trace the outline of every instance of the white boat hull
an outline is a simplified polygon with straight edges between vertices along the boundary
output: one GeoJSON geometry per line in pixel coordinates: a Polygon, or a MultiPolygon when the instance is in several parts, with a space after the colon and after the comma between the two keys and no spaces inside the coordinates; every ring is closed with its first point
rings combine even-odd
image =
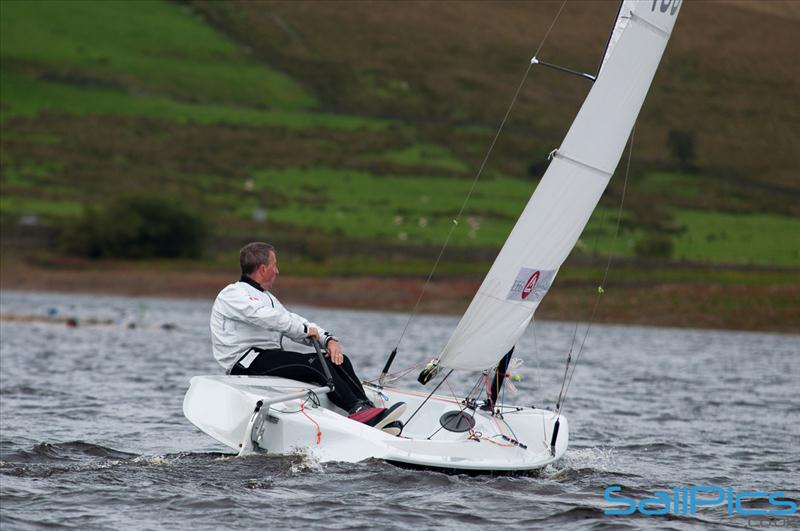
{"type": "Polygon", "coordinates": [[[426,393],[391,388],[375,389],[366,386],[365,391],[377,405],[389,406],[397,402],[405,402],[408,406],[401,420],[407,424],[399,437],[351,420],[322,393],[317,393],[319,406],[305,397],[282,401],[286,395],[308,392],[312,385],[276,377],[218,376],[197,376],[192,379],[183,404],[184,415],[199,429],[243,455],[252,452],[285,455],[303,452],[322,462],[355,462],[375,458],[407,465],[462,471],[503,472],[534,470],[560,459],[568,447],[568,424],[565,416],[560,416],[558,436],[554,448],[550,444],[556,420],[555,412],[533,408],[504,406],[501,416],[493,416],[487,411],[468,409],[464,411],[475,419],[474,429],[463,432],[455,432],[442,428],[439,419],[446,412],[463,410],[464,406],[452,397],[434,395],[409,422],[409,418],[426,397],[426,393]]]}

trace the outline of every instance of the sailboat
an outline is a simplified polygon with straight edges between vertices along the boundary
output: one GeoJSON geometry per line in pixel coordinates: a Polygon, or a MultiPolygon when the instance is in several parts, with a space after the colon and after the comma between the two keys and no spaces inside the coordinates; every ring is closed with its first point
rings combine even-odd
{"type": "MultiPolygon", "coordinates": [[[[681,0],[622,0],[600,66],[594,76],[532,58],[531,63],[580,75],[592,81],[592,87],[561,145],[552,152],[548,168],[470,304],[439,356],[420,374],[420,382],[427,382],[446,370],[474,371],[488,375],[502,357],[506,362],[589,219],[618,164],[670,36],[681,5],[681,0]]],[[[472,394],[462,399],[435,392],[441,383],[431,392],[385,386],[382,378],[377,384],[364,384],[370,400],[384,408],[405,401],[404,428],[399,437],[349,419],[326,397],[331,386],[317,386],[276,377],[212,375],[193,377],[183,403],[184,414],[197,428],[243,455],[260,452],[277,455],[305,452],[321,462],[335,461],[354,462],[374,458],[408,466],[468,472],[513,472],[539,469],[561,458],[568,448],[569,424],[559,407],[551,410],[495,404],[496,396],[483,401],[472,394]]]]}

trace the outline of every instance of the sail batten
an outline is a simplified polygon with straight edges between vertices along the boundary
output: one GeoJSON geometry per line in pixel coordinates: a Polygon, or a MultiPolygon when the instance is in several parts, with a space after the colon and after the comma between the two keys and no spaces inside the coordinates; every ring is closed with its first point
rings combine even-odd
{"type": "Polygon", "coordinates": [[[560,152],[557,152],[554,156],[564,160],[596,172],[609,178],[613,175],[613,171],[599,168],[588,163],[560,152]]]}
{"type": "Polygon", "coordinates": [[[648,27],[654,31],[662,36],[665,40],[669,38],[670,32],[657,24],[645,18],[637,16],[635,13],[631,13],[630,17],[633,21],[644,25],[648,27]]]}
{"type": "Polygon", "coordinates": [[[562,143],[464,315],[438,358],[438,365],[452,369],[483,370],[496,363],[500,357],[514,346],[527,327],[536,309],[552,284],[561,266],[576,243],[616,168],[665,48],[682,0],[665,0],[651,1],[623,0],[598,76],[562,143]]]}

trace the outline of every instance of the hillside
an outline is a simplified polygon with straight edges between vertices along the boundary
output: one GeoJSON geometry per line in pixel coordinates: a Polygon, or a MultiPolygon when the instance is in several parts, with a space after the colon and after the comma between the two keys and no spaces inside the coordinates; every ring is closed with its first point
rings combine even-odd
{"type": "MultiPolygon", "coordinates": [[[[57,247],[59,227],[92,205],[126,192],[159,190],[202,212],[217,230],[210,253],[229,250],[251,237],[270,238],[314,259],[355,254],[386,259],[401,256],[428,260],[435,255],[521,76],[561,2],[317,2],[7,1],[0,2],[0,106],[2,131],[0,182],[4,249],[25,244],[26,237],[57,247]]],[[[800,85],[793,57],[800,18],[792,2],[687,2],[638,123],[620,239],[613,234],[624,183],[616,177],[578,247],[583,256],[633,256],[637,243],[655,234],[672,242],[672,260],[718,264],[796,267],[800,264],[800,184],[794,150],[800,118],[796,96],[800,85]],[[697,156],[684,164],[676,160],[666,143],[671,130],[691,136],[697,156]]],[[[464,273],[481,270],[504,239],[546,166],[545,154],[558,145],[589,87],[583,79],[534,68],[456,234],[448,260],[464,273]],[[481,266],[463,263],[472,256],[481,266]]],[[[540,54],[548,60],[592,72],[599,59],[617,3],[570,1],[540,54]]]]}
{"type": "MultiPolygon", "coordinates": [[[[291,74],[320,97],[323,107],[339,111],[429,122],[468,123],[491,128],[498,123],[532,52],[536,48],[562,2],[409,2],[385,3],[305,1],[262,4],[246,1],[231,4],[197,1],[191,4],[225,34],[251,48],[254,56],[291,74]]],[[[799,79],[793,62],[798,20],[791,2],[767,2],[773,9],[747,7],[752,2],[687,2],[639,121],[637,155],[654,159],[665,159],[663,139],[670,128],[690,129],[697,135],[699,166],[735,172],[759,181],[799,188],[791,149],[800,117],[795,95],[799,79]]],[[[589,87],[584,81],[549,71],[536,71],[522,93],[512,120],[512,129],[525,130],[541,138],[549,146],[559,141],[589,87]]],[[[540,55],[549,60],[586,71],[595,71],[618,2],[569,1],[540,55]]]]}

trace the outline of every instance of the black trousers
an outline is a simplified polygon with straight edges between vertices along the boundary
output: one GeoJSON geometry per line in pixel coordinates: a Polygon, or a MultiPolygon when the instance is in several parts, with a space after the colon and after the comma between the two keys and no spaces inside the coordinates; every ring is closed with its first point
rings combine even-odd
{"type": "MultiPolygon", "coordinates": [[[[327,385],[327,380],[318,355],[314,353],[302,353],[280,350],[268,350],[253,348],[259,354],[252,362],[248,368],[244,367],[237,363],[231,370],[231,375],[277,376],[315,384],[322,386],[327,385]]],[[[327,357],[325,360],[331,373],[335,388],[328,396],[334,404],[348,412],[364,402],[369,401],[348,357],[344,355],[344,362],[340,365],[335,365],[327,357]]]]}

